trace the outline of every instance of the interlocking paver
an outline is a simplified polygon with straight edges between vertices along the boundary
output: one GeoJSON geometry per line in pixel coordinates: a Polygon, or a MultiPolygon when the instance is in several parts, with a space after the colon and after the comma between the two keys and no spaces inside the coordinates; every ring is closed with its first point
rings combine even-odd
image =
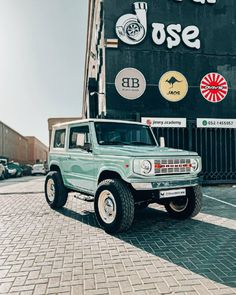
{"type": "MultiPolygon", "coordinates": [[[[46,203],[43,194],[6,194],[2,195],[0,190],[0,294],[74,294],[78,295],[135,294],[205,295],[236,294],[236,217],[235,212],[226,206],[220,204],[220,211],[215,201],[206,199],[202,212],[194,220],[179,221],[171,220],[160,206],[152,205],[147,210],[136,212],[134,225],[128,232],[113,236],[107,235],[104,231],[97,227],[92,204],[82,202],[70,195],[65,208],[57,211],[51,210],[46,203]]],[[[215,195],[223,198],[222,194],[217,189],[215,195]]],[[[207,188],[207,193],[212,194],[215,190],[207,188]]],[[[36,187],[37,191],[41,191],[42,187],[36,187]]],[[[228,188],[230,195],[233,188],[228,188]]],[[[31,189],[34,185],[28,183],[31,189]]],[[[4,193],[8,190],[5,185],[4,193]]]]}

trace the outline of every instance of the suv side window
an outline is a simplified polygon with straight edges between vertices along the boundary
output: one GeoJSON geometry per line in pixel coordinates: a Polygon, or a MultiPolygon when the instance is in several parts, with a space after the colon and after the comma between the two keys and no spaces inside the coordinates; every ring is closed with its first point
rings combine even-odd
{"type": "Polygon", "coordinates": [[[54,142],[53,147],[56,148],[64,148],[65,146],[65,141],[66,129],[60,129],[55,131],[54,142]]]}
{"type": "Polygon", "coordinates": [[[69,148],[70,149],[79,149],[77,148],[83,149],[87,149],[90,147],[91,139],[90,141],[89,127],[87,126],[76,126],[78,127],[73,127],[70,129],[69,148]]]}

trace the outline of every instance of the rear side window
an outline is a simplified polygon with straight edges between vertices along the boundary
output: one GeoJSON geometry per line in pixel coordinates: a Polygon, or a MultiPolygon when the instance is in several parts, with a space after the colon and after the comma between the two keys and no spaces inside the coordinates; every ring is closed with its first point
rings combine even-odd
{"type": "Polygon", "coordinates": [[[54,142],[53,147],[56,148],[64,148],[65,146],[65,141],[66,129],[59,129],[61,130],[57,130],[55,131],[54,142]]]}
{"type": "Polygon", "coordinates": [[[76,126],[78,127],[73,127],[70,129],[70,133],[69,148],[72,149],[76,149],[80,148],[83,149],[89,146],[90,144],[89,127],[87,126],[76,126]]]}

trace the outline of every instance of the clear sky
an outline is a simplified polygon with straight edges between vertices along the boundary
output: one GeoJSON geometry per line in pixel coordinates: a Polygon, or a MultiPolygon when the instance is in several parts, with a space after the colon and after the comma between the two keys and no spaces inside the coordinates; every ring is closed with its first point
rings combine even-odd
{"type": "Polygon", "coordinates": [[[82,111],[83,78],[86,38],[87,10],[87,0],[0,0],[0,120],[19,132],[23,135],[35,136],[48,145],[48,139],[47,118],[54,117],[80,116],[82,111]]]}

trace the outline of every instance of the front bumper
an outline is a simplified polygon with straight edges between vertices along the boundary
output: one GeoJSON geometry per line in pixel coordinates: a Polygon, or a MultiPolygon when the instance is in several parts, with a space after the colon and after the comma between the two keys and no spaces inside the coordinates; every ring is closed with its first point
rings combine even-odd
{"type": "Polygon", "coordinates": [[[147,182],[131,182],[132,187],[136,190],[141,191],[150,191],[164,189],[172,189],[177,188],[188,187],[197,186],[199,183],[199,178],[197,177],[195,178],[187,179],[171,180],[167,179],[163,179],[155,181],[147,182]]]}

